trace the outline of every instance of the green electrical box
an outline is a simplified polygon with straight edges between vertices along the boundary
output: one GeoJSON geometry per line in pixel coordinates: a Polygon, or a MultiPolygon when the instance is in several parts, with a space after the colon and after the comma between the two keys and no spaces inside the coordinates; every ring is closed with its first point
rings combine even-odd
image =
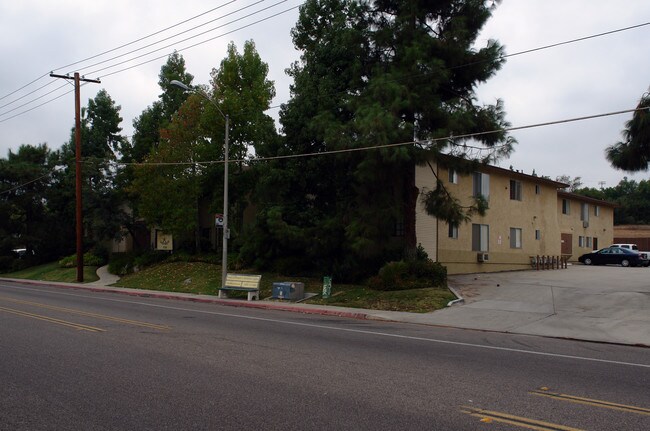
{"type": "Polygon", "coordinates": [[[332,283],[332,277],[330,276],[325,276],[323,279],[323,286],[322,297],[326,299],[330,297],[331,293],[332,283]]]}

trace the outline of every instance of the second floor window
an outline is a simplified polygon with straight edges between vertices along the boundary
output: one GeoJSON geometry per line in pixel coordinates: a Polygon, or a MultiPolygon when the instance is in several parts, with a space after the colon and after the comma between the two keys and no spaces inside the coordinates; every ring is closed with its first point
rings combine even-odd
{"type": "Polygon", "coordinates": [[[453,169],[450,168],[448,172],[449,175],[448,176],[449,183],[456,184],[458,183],[458,176],[457,172],[453,169]]]}
{"type": "Polygon", "coordinates": [[[582,203],[581,206],[581,220],[585,222],[588,222],[589,220],[589,205],[586,203],[582,203]]]}
{"type": "Polygon", "coordinates": [[[510,199],[512,200],[516,200],[521,201],[522,199],[522,185],[520,181],[514,180],[510,180],[510,199]]]}
{"type": "Polygon", "coordinates": [[[453,224],[449,224],[449,228],[448,235],[449,238],[457,239],[458,237],[458,225],[453,224]]]}
{"type": "Polygon", "coordinates": [[[473,175],[473,197],[483,196],[487,200],[489,200],[489,175],[478,172],[474,172],[473,175]]]}
{"type": "Polygon", "coordinates": [[[566,215],[570,214],[570,202],[566,199],[562,199],[562,214],[566,214],[566,215]]]}

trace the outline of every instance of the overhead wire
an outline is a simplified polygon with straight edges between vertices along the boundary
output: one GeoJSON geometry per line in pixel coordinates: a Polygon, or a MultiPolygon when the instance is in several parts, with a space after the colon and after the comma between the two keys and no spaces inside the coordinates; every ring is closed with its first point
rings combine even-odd
{"type": "MultiPolygon", "coordinates": [[[[173,43],[125,60],[102,69],[85,73],[91,75],[100,71],[120,65],[173,46],[178,43],[187,41],[216,30],[274,7],[281,3],[288,1],[282,0],[272,5],[226,23],[173,43]]],[[[102,61],[89,65],[83,67],[79,72],[98,66],[151,47],[159,44],[163,42],[177,37],[190,31],[226,17],[258,4],[266,0],[259,0],[259,1],[217,18],[213,20],[182,32],[165,38],[141,47],[102,61]]]]}
{"type": "MultiPolygon", "coordinates": [[[[437,142],[471,138],[490,134],[508,132],[547,126],[587,120],[645,110],[650,110],[650,108],[634,108],[630,109],[610,112],[538,123],[520,126],[501,128],[487,131],[456,135],[451,135],[443,137],[424,140],[417,140],[386,144],[315,152],[265,157],[255,157],[251,159],[230,159],[228,163],[241,163],[253,161],[265,161],[309,157],[365,151],[378,149],[389,148],[419,144],[417,145],[430,144],[437,142]]],[[[162,166],[185,165],[200,165],[223,164],[225,160],[210,160],[212,161],[190,162],[127,162],[107,161],[115,166],[162,166]]],[[[500,146],[486,148],[489,149],[499,148],[500,146]]]]}
{"type": "MultiPolygon", "coordinates": [[[[111,49],[105,51],[75,62],[53,69],[51,70],[55,71],[65,69],[78,64],[94,59],[142,41],[191,21],[214,11],[222,8],[237,1],[238,0],[232,0],[221,5],[184,20],[145,36],[139,38],[111,49]]],[[[198,26],[186,31],[190,31],[201,26],[198,26]]],[[[204,25],[213,21],[208,21],[204,25]]]]}
{"type": "MultiPolygon", "coordinates": [[[[585,40],[612,34],[645,26],[650,25],[650,22],[647,22],[635,25],[600,33],[588,36],[577,38],[562,42],[547,45],[510,54],[505,54],[497,59],[501,59],[538,51],[585,40]]],[[[135,43],[170,29],[215,10],[219,8],[214,8],[203,13],[174,25],[118,47],[68,65],[68,66],[78,64],[89,59],[95,58],[106,53],[112,52],[121,48],[135,43]]],[[[211,41],[231,33],[251,26],[283,14],[299,7],[299,5],[254,22],[217,36],[177,50],[175,51],[183,51],[211,41]]],[[[100,69],[90,72],[85,74],[94,74],[109,69],[145,56],[172,46],[175,44],[171,44],[164,47],[119,63],[100,69]]],[[[109,73],[103,75],[104,77],[114,75],[132,69],[168,56],[170,54],[167,54],[109,73]]],[[[0,122],[1,123],[33,110],[57,99],[61,97],[62,95],[24,111],[18,114],[2,120],[0,122]]],[[[43,78],[48,75],[45,74],[22,87],[0,98],[1,100],[21,90],[43,78]]],[[[486,59],[479,62],[474,62],[451,67],[456,68],[465,67],[487,61],[486,59]]],[[[280,108],[283,103],[269,107],[267,110],[280,108]]],[[[266,10],[279,4],[287,0],[284,0],[261,10],[266,10]]],[[[192,37],[181,40],[180,42],[186,41],[190,39],[206,33],[204,32],[192,37]]],[[[432,72],[425,72],[418,75],[426,76],[432,72]]],[[[330,97],[333,95],[322,95],[318,97],[330,97]]],[[[218,26],[210,31],[213,31],[224,26],[218,26]]],[[[148,47],[160,43],[157,42],[146,46],[148,47]]],[[[247,15],[247,17],[257,13],[260,11],[247,15]]],[[[235,22],[244,18],[240,18],[231,22],[235,22]]],[[[218,18],[209,22],[215,22],[218,18]]],[[[169,40],[172,37],[161,40],[169,40]]],[[[200,27],[196,25],[193,29],[200,27]]],[[[181,31],[178,35],[185,33],[181,31]]],[[[67,66],[55,69],[58,70],[67,66]]],[[[261,3],[259,1],[253,4],[261,3]]],[[[131,54],[137,50],[130,52],[131,54]]],[[[122,57],[118,55],[116,58],[122,57]]],[[[404,76],[402,79],[408,78],[404,76]]],[[[38,98],[31,101],[38,100],[38,98]]],[[[102,64],[103,62],[96,64],[102,64]]],[[[6,113],[0,115],[6,115],[6,113]]]]}
{"type": "MultiPolygon", "coordinates": [[[[219,35],[195,44],[184,47],[185,48],[176,49],[177,52],[181,52],[195,47],[232,33],[268,20],[288,12],[299,7],[299,5],[287,9],[238,28],[219,35]]],[[[149,63],[169,56],[169,53],[163,55],[119,70],[104,74],[102,74],[102,78],[103,77],[111,76],[149,63]]],[[[97,71],[91,72],[91,74],[97,73],[97,71]]],[[[104,70],[109,68],[104,68],[104,70]]]]}
{"type": "MultiPolygon", "coordinates": [[[[198,18],[237,1],[238,0],[233,0],[224,4],[201,13],[190,18],[155,32],[119,46],[91,56],[86,58],[66,65],[51,69],[51,71],[55,71],[67,68],[84,62],[121,49],[161,33],[198,18]]],[[[16,93],[33,84],[43,78],[49,76],[49,72],[47,72],[32,81],[13,91],[5,95],[0,97],[0,101],[16,93]]]]}
{"type": "MultiPolygon", "coordinates": [[[[154,36],[198,18],[225,6],[235,2],[237,0],[233,0],[226,3],[168,27],[114,48],[103,52],[52,70],[59,70],[76,65],[101,56],[118,50],[154,36]]],[[[222,16],[168,37],[152,44],[147,45],[136,50],[121,55],[97,64],[101,64],[114,59],[119,58],[162,42],[189,32],[203,26],[263,2],[267,0],[260,0],[222,16]]],[[[1,97],[0,101],[11,96],[32,85],[50,74],[46,73],[21,87],[1,97]]],[[[23,96],[8,104],[13,103],[18,100],[25,98],[28,95],[23,96]]],[[[82,69],[86,69],[95,65],[90,65],[82,69]]],[[[39,90],[34,90],[34,92],[39,90]]],[[[213,30],[221,27],[218,27],[213,30]]]]}
{"type": "MultiPolygon", "coordinates": [[[[152,54],[174,46],[175,44],[187,41],[204,34],[226,26],[269,9],[287,1],[288,0],[282,0],[277,3],[234,20],[199,34],[173,43],[122,61],[90,72],[86,72],[87,75],[94,75],[101,72],[152,54]]],[[[175,49],[176,52],[181,52],[186,50],[203,44],[240,30],[263,22],[297,8],[298,5],[248,24],[219,35],[188,46],[175,49]]],[[[150,59],[144,62],[106,74],[102,74],[101,77],[110,76],[160,59],[168,57],[171,53],[166,53],[164,55],[150,59]]]]}

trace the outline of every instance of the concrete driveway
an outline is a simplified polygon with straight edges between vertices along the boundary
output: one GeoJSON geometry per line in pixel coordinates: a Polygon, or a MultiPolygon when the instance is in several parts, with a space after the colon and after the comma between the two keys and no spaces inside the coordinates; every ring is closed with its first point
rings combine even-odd
{"type": "Polygon", "coordinates": [[[650,268],[626,268],[615,266],[587,266],[576,264],[562,270],[528,271],[449,276],[449,284],[461,293],[465,300],[465,304],[432,313],[427,323],[467,328],[605,342],[650,346],[650,268]]]}

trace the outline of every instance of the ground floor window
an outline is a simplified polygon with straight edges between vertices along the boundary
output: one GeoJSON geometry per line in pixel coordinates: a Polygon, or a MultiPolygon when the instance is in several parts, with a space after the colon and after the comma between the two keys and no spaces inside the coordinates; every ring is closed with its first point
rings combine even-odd
{"type": "Polygon", "coordinates": [[[489,225],[476,224],[472,224],[472,250],[485,252],[489,251],[489,225]]]}
{"type": "Polygon", "coordinates": [[[522,248],[522,229],[520,228],[510,228],[510,247],[513,248],[518,248],[516,249],[522,248]]]}

